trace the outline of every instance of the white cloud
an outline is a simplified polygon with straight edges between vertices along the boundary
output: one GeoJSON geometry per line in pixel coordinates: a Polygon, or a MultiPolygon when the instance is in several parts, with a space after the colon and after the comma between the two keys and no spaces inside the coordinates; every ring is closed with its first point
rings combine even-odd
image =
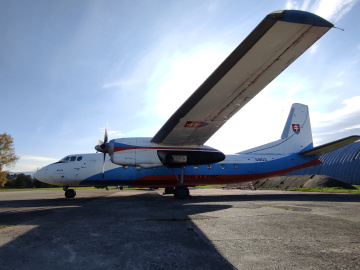
{"type": "MultiPolygon", "coordinates": [[[[124,137],[126,135],[121,131],[108,131],[109,138],[110,136],[116,138],[120,137],[124,137]]],[[[111,140],[111,138],[108,139],[111,140]]]]}
{"type": "Polygon", "coordinates": [[[13,166],[9,167],[6,167],[5,170],[8,170],[12,172],[25,172],[34,171],[34,172],[38,169],[47,165],[54,162],[58,161],[60,159],[44,157],[36,156],[30,156],[24,155],[26,156],[21,156],[17,163],[13,166]]]}
{"type": "Polygon", "coordinates": [[[288,0],[286,3],[286,9],[298,9],[312,12],[332,22],[335,22],[341,19],[345,14],[349,12],[358,1],[359,0],[315,0],[317,1],[308,0],[302,1],[288,0]]]}
{"type": "Polygon", "coordinates": [[[213,45],[205,44],[190,53],[182,52],[176,52],[160,61],[149,81],[150,86],[149,88],[151,93],[157,93],[150,98],[151,102],[150,106],[155,107],[155,112],[156,116],[163,120],[167,120],[175,111],[203,82],[218,66],[226,57],[230,51],[218,44],[213,45]]]}
{"type": "Polygon", "coordinates": [[[299,9],[297,1],[289,0],[286,2],[285,8],[288,9],[299,9]]]}
{"type": "Polygon", "coordinates": [[[104,84],[102,87],[103,89],[112,88],[116,88],[129,85],[136,84],[140,82],[141,81],[115,81],[113,82],[104,84]]]}
{"type": "Polygon", "coordinates": [[[33,156],[21,156],[21,160],[39,161],[45,161],[49,162],[53,161],[57,161],[57,159],[45,157],[33,156]]]}
{"type": "Polygon", "coordinates": [[[318,50],[318,45],[315,44],[309,48],[311,49],[309,50],[311,54],[315,54],[318,50]]]}
{"type": "Polygon", "coordinates": [[[311,114],[311,121],[313,126],[315,141],[319,143],[324,143],[341,138],[346,136],[353,135],[360,135],[356,132],[360,127],[358,120],[360,117],[360,96],[354,96],[354,97],[347,99],[342,102],[343,106],[336,110],[328,112],[316,112],[316,111],[311,114]]]}
{"type": "Polygon", "coordinates": [[[356,96],[345,100],[341,103],[345,105],[341,108],[337,110],[330,112],[326,113],[318,112],[314,112],[313,117],[317,126],[328,126],[332,125],[333,121],[337,118],[337,121],[342,121],[347,118],[350,114],[351,115],[355,113],[360,113],[360,96],[356,96]]]}
{"type": "Polygon", "coordinates": [[[320,16],[330,21],[336,22],[337,21],[341,19],[345,14],[349,12],[356,3],[359,0],[318,0],[320,1],[316,1],[314,5],[312,6],[311,11],[320,16]]]}
{"type": "Polygon", "coordinates": [[[288,0],[286,4],[286,9],[295,9],[304,10],[308,10],[308,7],[311,1],[312,0],[307,0],[303,1],[301,5],[300,5],[299,1],[292,0],[288,0]]]}

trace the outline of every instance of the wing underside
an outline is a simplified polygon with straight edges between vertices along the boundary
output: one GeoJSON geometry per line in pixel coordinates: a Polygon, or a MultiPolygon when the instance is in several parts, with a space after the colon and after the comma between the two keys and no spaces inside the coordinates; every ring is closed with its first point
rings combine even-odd
{"type": "Polygon", "coordinates": [[[167,145],[203,145],[220,127],[253,98],[267,85],[332,27],[331,23],[314,14],[302,11],[287,10],[270,13],[250,34],[200,86],[170,118],[153,138],[151,142],[167,145]]]}

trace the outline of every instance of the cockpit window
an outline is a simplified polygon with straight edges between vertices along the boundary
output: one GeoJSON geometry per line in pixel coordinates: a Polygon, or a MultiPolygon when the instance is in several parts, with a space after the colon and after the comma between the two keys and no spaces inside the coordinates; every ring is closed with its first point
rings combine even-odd
{"type": "Polygon", "coordinates": [[[76,161],[81,161],[83,157],[81,156],[67,156],[61,160],[59,161],[62,162],[66,162],[73,161],[78,160],[76,161]]]}

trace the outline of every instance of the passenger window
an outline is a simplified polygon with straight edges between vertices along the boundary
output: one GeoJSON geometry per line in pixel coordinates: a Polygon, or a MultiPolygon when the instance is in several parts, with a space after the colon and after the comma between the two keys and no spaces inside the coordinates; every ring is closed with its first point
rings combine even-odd
{"type": "Polygon", "coordinates": [[[238,169],[239,167],[239,165],[238,164],[234,164],[234,169],[238,169]]]}
{"type": "Polygon", "coordinates": [[[194,169],[198,170],[196,169],[199,169],[199,166],[196,166],[195,164],[194,169]]]}
{"type": "Polygon", "coordinates": [[[78,156],[80,157],[77,157],[77,161],[81,161],[82,160],[82,156],[78,156]]]}
{"type": "Polygon", "coordinates": [[[225,164],[220,164],[221,169],[225,169],[225,164]]]}
{"type": "Polygon", "coordinates": [[[210,164],[208,164],[207,167],[208,169],[212,169],[212,165],[210,164]]]}
{"type": "Polygon", "coordinates": [[[76,160],[76,156],[72,156],[70,159],[70,161],[75,161],[76,160]]]}

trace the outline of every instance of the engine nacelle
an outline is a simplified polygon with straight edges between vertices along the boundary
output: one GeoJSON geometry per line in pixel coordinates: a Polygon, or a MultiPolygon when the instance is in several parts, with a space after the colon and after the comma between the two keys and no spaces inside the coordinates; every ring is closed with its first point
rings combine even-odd
{"type": "Polygon", "coordinates": [[[179,167],[187,165],[193,165],[210,164],[219,162],[225,159],[225,155],[221,152],[209,147],[203,146],[202,147],[196,146],[178,147],[180,146],[167,146],[156,144],[151,142],[151,138],[125,138],[112,140],[108,143],[108,152],[111,158],[111,161],[115,164],[125,166],[139,166],[143,168],[153,168],[165,165],[168,167],[179,167]]]}
{"type": "Polygon", "coordinates": [[[157,150],[156,146],[150,142],[151,138],[125,138],[123,139],[110,140],[109,145],[109,154],[113,163],[118,165],[129,166],[139,166],[145,168],[153,168],[163,166],[157,155],[157,150]]]}

